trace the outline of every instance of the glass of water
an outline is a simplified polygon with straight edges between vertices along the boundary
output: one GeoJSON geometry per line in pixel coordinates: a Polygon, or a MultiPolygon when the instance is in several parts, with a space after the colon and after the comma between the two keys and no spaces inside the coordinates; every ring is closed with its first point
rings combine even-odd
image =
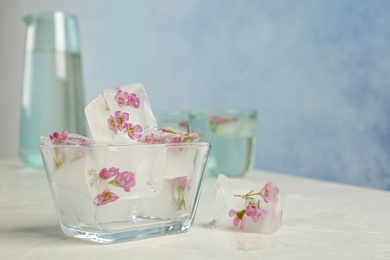
{"type": "Polygon", "coordinates": [[[178,130],[185,132],[187,131],[188,127],[189,115],[188,111],[176,110],[160,110],[154,113],[154,114],[156,118],[158,127],[159,129],[162,128],[171,127],[178,130]]]}
{"type": "Polygon", "coordinates": [[[211,176],[216,176],[221,173],[227,176],[234,177],[238,177],[253,169],[255,156],[256,140],[256,126],[257,112],[253,110],[221,110],[217,111],[193,111],[189,113],[189,127],[190,131],[194,131],[205,135],[202,140],[211,144],[211,150],[207,167],[207,174],[211,176]]]}

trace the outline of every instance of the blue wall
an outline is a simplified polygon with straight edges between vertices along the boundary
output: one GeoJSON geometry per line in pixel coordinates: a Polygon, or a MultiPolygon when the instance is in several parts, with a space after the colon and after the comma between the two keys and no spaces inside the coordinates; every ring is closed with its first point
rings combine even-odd
{"type": "Polygon", "coordinates": [[[386,189],[390,189],[390,11],[390,1],[220,1],[189,1],[163,2],[155,1],[153,5],[121,2],[127,8],[120,8],[101,3],[85,21],[83,33],[86,70],[89,74],[87,79],[89,99],[93,98],[101,89],[134,82],[142,82],[147,89],[154,109],[239,108],[255,108],[259,113],[256,167],[276,171],[386,189]]]}

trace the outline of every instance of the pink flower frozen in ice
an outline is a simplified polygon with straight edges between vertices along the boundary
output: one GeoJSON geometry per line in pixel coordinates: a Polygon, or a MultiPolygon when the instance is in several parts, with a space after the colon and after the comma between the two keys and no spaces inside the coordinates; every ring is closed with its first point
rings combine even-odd
{"type": "Polygon", "coordinates": [[[254,203],[250,203],[246,208],[245,213],[247,216],[251,217],[254,222],[256,223],[262,215],[264,212],[264,210],[258,208],[256,204],[254,203]]]}
{"type": "Polygon", "coordinates": [[[240,120],[236,117],[230,118],[232,117],[225,117],[217,115],[213,116],[212,115],[209,119],[210,125],[213,132],[216,132],[219,126],[222,125],[233,122],[240,120]]]}
{"type": "Polygon", "coordinates": [[[174,184],[175,182],[176,186],[182,187],[186,187],[188,184],[188,177],[178,177],[174,179],[174,184]]]}
{"type": "Polygon", "coordinates": [[[182,142],[182,138],[180,137],[175,137],[171,138],[170,142],[173,143],[181,143],[182,142]]]}
{"type": "Polygon", "coordinates": [[[128,95],[127,105],[128,105],[134,108],[139,108],[140,104],[140,101],[136,94],[132,93],[128,95]]]}
{"type": "Polygon", "coordinates": [[[177,210],[184,210],[188,207],[186,206],[188,202],[186,198],[186,196],[190,188],[189,177],[185,176],[181,176],[183,177],[178,177],[172,180],[174,185],[173,188],[173,200],[175,207],[176,205],[177,210]]]}
{"type": "Polygon", "coordinates": [[[129,114],[126,112],[117,111],[107,119],[109,120],[107,121],[110,129],[111,130],[115,133],[117,133],[118,129],[120,131],[127,128],[127,121],[129,118],[129,114]]]}
{"type": "Polygon", "coordinates": [[[182,142],[182,138],[181,137],[171,136],[164,136],[160,138],[159,143],[165,143],[163,144],[167,143],[165,144],[172,143],[180,143],[182,142]]]}
{"type": "MultiPolygon", "coordinates": [[[[243,217],[246,216],[251,218],[254,223],[262,222],[262,216],[268,212],[260,207],[261,199],[256,200],[255,197],[257,196],[261,196],[265,203],[277,203],[278,201],[279,190],[273,182],[268,182],[259,192],[255,192],[252,190],[247,193],[242,195],[236,194],[232,195],[235,197],[239,197],[245,200],[245,208],[240,211],[236,211],[232,208],[229,212],[229,217],[234,217],[233,222],[234,226],[238,226],[242,229],[244,226],[244,221],[243,217]]],[[[248,221],[248,218],[245,217],[245,221],[248,221]]]]}
{"type": "Polygon", "coordinates": [[[178,131],[171,128],[161,128],[158,132],[147,135],[141,140],[138,140],[141,142],[151,144],[157,144],[176,143],[180,143],[195,142],[200,139],[203,135],[204,134],[199,134],[194,132],[190,133],[178,131]]]}
{"type": "Polygon", "coordinates": [[[77,134],[68,133],[68,130],[64,130],[62,133],[58,132],[55,132],[48,137],[42,136],[41,139],[42,142],[47,145],[51,144],[60,145],[58,144],[70,145],[89,146],[92,142],[85,137],[77,134]]]}
{"type": "Polygon", "coordinates": [[[117,130],[122,131],[120,130],[126,129],[127,125],[127,120],[129,120],[129,114],[126,112],[116,111],[114,114],[114,119],[116,124],[117,130]]]}
{"type": "Polygon", "coordinates": [[[144,139],[142,140],[139,141],[149,144],[152,144],[157,142],[157,139],[153,133],[149,134],[151,135],[146,135],[144,139]]]}
{"type": "Polygon", "coordinates": [[[64,143],[64,142],[68,137],[68,130],[64,130],[62,133],[56,132],[54,132],[51,136],[50,134],[50,139],[53,144],[59,144],[64,143]]]}
{"type": "Polygon", "coordinates": [[[118,89],[114,98],[115,100],[118,104],[119,105],[127,105],[129,97],[129,94],[127,92],[123,92],[123,91],[119,89],[119,91],[118,89]]]}
{"type": "Polygon", "coordinates": [[[167,128],[161,128],[161,130],[162,132],[168,134],[165,136],[169,139],[165,142],[168,143],[181,143],[192,142],[196,141],[202,137],[203,137],[203,134],[199,134],[195,132],[190,132],[192,133],[179,131],[169,127],[167,128]]]}
{"type": "Polygon", "coordinates": [[[119,168],[112,167],[108,169],[107,168],[103,168],[99,173],[99,176],[104,179],[108,179],[112,177],[117,175],[119,172],[119,168]]]}
{"type": "Polygon", "coordinates": [[[260,194],[263,198],[266,203],[272,202],[273,203],[277,203],[278,201],[279,190],[277,186],[273,183],[271,182],[269,182],[261,189],[260,194]]]}
{"type": "Polygon", "coordinates": [[[83,146],[87,146],[91,145],[91,141],[88,140],[88,139],[81,137],[76,136],[78,137],[76,137],[71,134],[67,139],[68,142],[65,144],[71,144],[83,146]]]}
{"type": "Polygon", "coordinates": [[[117,129],[115,121],[114,116],[110,115],[110,116],[107,121],[109,128],[109,129],[115,133],[117,133],[117,129]]]}
{"type": "Polygon", "coordinates": [[[212,116],[211,119],[212,123],[218,125],[220,125],[226,123],[228,120],[225,118],[221,116],[212,116]]]}
{"type": "Polygon", "coordinates": [[[245,225],[244,224],[243,217],[245,213],[245,210],[237,211],[236,211],[233,209],[232,208],[229,212],[229,216],[232,217],[234,217],[233,222],[234,226],[238,226],[242,229],[243,229],[245,225]]]}
{"type": "Polygon", "coordinates": [[[103,194],[98,194],[95,199],[94,203],[96,206],[105,205],[111,202],[113,202],[120,198],[119,197],[119,196],[112,192],[108,189],[105,190],[101,193],[103,194]]]}
{"type": "Polygon", "coordinates": [[[134,173],[128,171],[124,171],[117,174],[115,178],[115,182],[125,190],[123,191],[130,192],[131,187],[134,187],[136,183],[135,181],[135,177],[134,173]]]}
{"type": "Polygon", "coordinates": [[[213,124],[217,125],[221,125],[226,123],[238,121],[238,118],[236,117],[231,118],[227,117],[222,117],[224,116],[215,115],[217,116],[213,116],[210,118],[210,122],[213,124]]]}
{"type": "Polygon", "coordinates": [[[141,126],[137,124],[128,123],[127,126],[127,132],[128,136],[132,139],[138,139],[142,137],[142,132],[143,130],[141,126]]]}
{"type": "Polygon", "coordinates": [[[114,98],[118,105],[123,106],[127,105],[134,108],[138,109],[140,105],[140,101],[137,95],[134,93],[129,94],[128,92],[123,92],[122,90],[118,89],[114,98]]]}

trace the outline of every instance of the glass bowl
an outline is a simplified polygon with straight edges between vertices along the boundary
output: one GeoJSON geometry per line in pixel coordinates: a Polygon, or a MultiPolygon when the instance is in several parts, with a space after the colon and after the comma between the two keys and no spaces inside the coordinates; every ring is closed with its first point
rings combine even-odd
{"type": "Polygon", "coordinates": [[[95,242],[108,243],[145,238],[174,233],[180,233],[189,230],[194,220],[204,177],[205,168],[210,146],[208,142],[193,143],[145,144],[138,143],[122,145],[92,144],[84,145],[41,145],[40,148],[54,204],[61,229],[66,235],[95,242]]]}

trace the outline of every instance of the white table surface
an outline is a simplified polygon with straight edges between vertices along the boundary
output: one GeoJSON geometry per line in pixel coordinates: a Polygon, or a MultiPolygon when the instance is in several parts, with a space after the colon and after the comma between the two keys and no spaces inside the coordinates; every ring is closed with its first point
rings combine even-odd
{"type": "Polygon", "coordinates": [[[267,235],[228,231],[220,229],[209,229],[204,226],[211,220],[215,196],[214,179],[206,177],[194,225],[187,233],[114,244],[96,244],[77,239],[66,237],[62,232],[58,224],[44,170],[25,169],[18,161],[0,160],[0,259],[390,259],[390,192],[350,186],[256,170],[249,172],[246,178],[263,182],[273,181],[285,196],[285,204],[282,228],[278,232],[267,235]]]}

